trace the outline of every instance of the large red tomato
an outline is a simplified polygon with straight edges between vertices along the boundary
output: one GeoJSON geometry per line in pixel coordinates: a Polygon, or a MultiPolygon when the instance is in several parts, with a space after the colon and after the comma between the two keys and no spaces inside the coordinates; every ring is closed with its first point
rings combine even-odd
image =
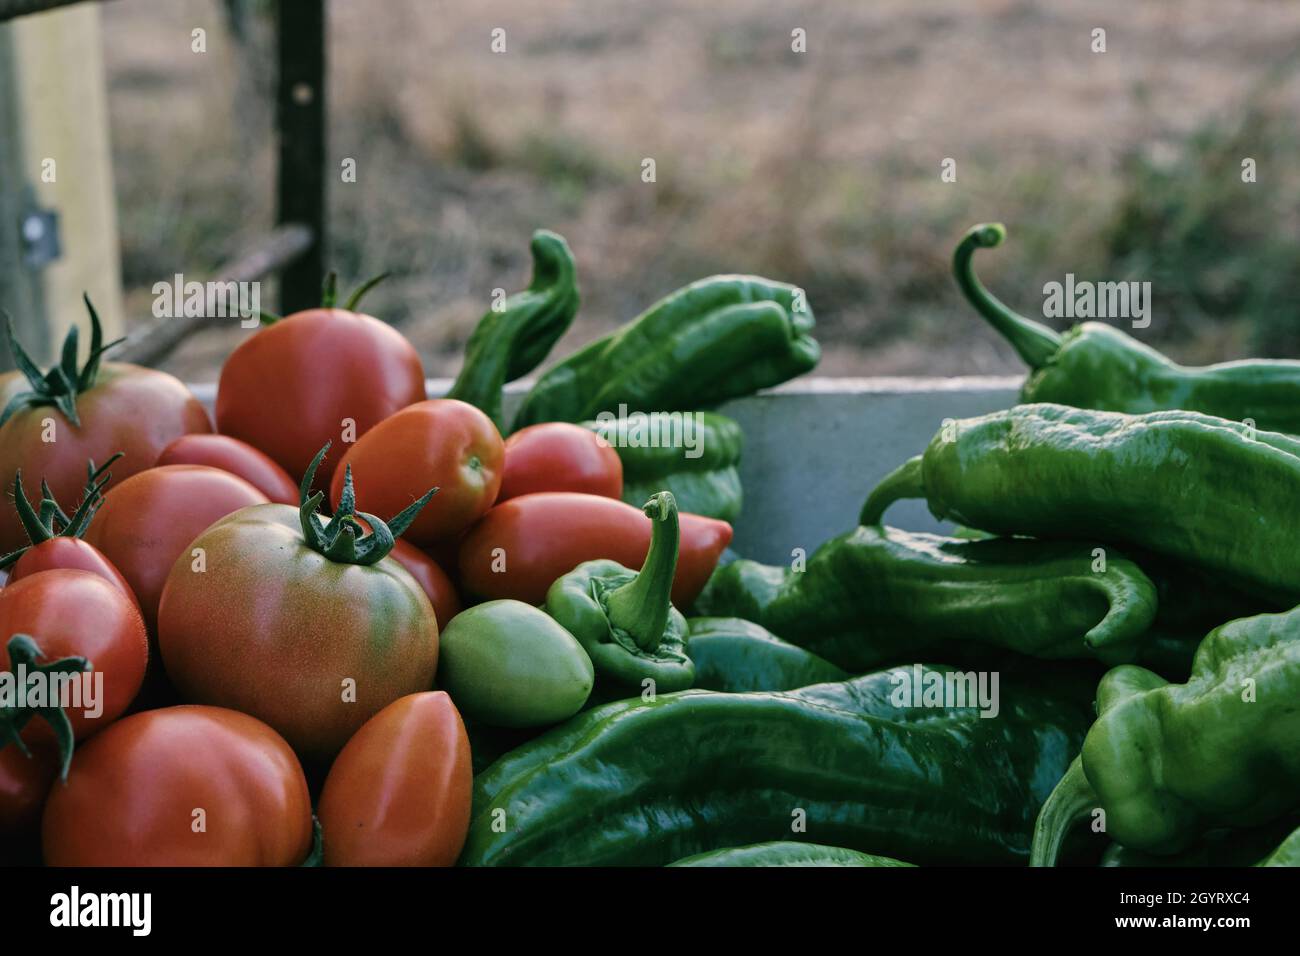
{"type": "MultiPolygon", "coordinates": [[[[541,604],[552,582],[585,561],[609,558],[631,569],[641,568],[649,549],[652,525],[641,509],[611,498],[573,493],[549,492],[521,496],[498,504],[462,538],[458,555],[463,590],[485,599],[511,598],[533,604],[541,604]]],[[[733,534],[729,523],[693,514],[680,514],[680,553],[672,590],[672,602],[680,607],[688,607],[702,590],[733,534]]]]}
{"type": "MultiPolygon", "coordinates": [[[[345,309],[321,308],[296,313],[258,331],[233,351],[220,372],[215,411],[218,430],[247,442],[269,455],[293,477],[301,476],[323,444],[357,439],[396,411],[426,398],[423,368],[417,351],[399,332],[374,317],[345,309]]],[[[326,462],[319,475],[320,487],[327,488],[336,462],[326,462]]]]}
{"type": "Polygon", "coordinates": [[[168,445],[158,457],[157,465],[189,464],[210,466],[241,477],[260,491],[273,503],[298,504],[299,490],[296,480],[268,456],[247,443],[226,435],[214,434],[182,436],[168,445]]]}
{"type": "Polygon", "coordinates": [[[195,465],[169,465],[144,471],[112,487],[86,534],[86,540],[98,548],[123,575],[139,601],[147,626],[154,632],[162,588],[171,569],[181,555],[191,560],[190,543],[213,522],[242,508],[267,502],[267,497],[243,479],[219,469],[195,465]]]}
{"type": "Polygon", "coordinates": [[[619,499],[623,490],[623,470],[621,460],[613,447],[594,432],[575,424],[563,422],[547,422],[525,427],[506,438],[504,475],[497,502],[527,494],[551,491],[578,492],[619,499]]]}
{"type": "Polygon", "coordinates": [[[136,713],[116,723],[78,749],[66,783],[53,786],[41,820],[44,860],[50,866],[293,866],[304,862],[312,843],[311,805],[306,778],[290,747],[272,729],[249,715],[213,707],[179,706],[136,713]]]}
{"type": "Polygon", "coordinates": [[[350,466],[357,486],[357,510],[384,515],[397,513],[435,485],[439,490],[405,535],[411,543],[424,546],[459,533],[492,508],[501,485],[505,446],[492,420],[478,408],[458,400],[440,399],[417,403],[398,412],[375,427],[346,451],[335,473],[331,488],[331,502],[339,503],[346,466],[350,466]]]}
{"type": "MultiPolygon", "coordinates": [[[[102,463],[119,451],[125,455],[114,469],[120,479],[152,467],[163,448],[181,434],[211,432],[210,422],[201,404],[179,380],[162,372],[122,363],[102,363],[94,354],[79,371],[75,364],[75,328],[68,334],[72,341],[71,359],[60,362],[64,375],[40,378],[28,360],[30,376],[20,371],[0,375],[0,409],[5,409],[20,395],[27,394],[29,403],[17,406],[0,427],[0,488],[11,488],[17,471],[22,468],[28,498],[39,500],[43,478],[61,502],[76,500],[85,482],[88,458],[102,463]]],[[[13,509],[0,507],[0,554],[25,545],[27,539],[13,509]]],[[[92,308],[92,350],[102,339],[98,319],[92,308]]]]}
{"type": "Polygon", "coordinates": [[[318,805],[326,866],[453,866],[466,838],[470,815],[473,777],[469,742],[461,717],[446,692],[427,692],[405,696],[384,708],[359,729],[339,754],[329,772],[318,805]]]}
{"type": "MultiPolygon", "coordinates": [[[[212,526],[192,543],[206,553],[206,570],[197,573],[185,554],[175,563],[163,592],[158,629],[161,654],[168,677],[187,700],[234,708],[257,716],[281,733],[301,756],[314,760],[331,759],[364,722],[398,697],[431,688],[437,664],[438,630],[434,610],[421,586],[390,556],[371,563],[353,563],[344,552],[330,556],[310,546],[297,508],[270,504],[241,510],[212,526]]],[[[354,547],[347,531],[341,531],[339,547],[354,547]]]]}

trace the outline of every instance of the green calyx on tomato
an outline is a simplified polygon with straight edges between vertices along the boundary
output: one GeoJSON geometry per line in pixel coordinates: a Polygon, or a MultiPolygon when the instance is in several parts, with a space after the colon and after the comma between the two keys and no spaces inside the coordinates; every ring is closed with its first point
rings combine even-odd
{"type": "Polygon", "coordinates": [[[98,377],[102,354],[125,339],[120,338],[104,345],[101,321],[88,296],[83,295],[91,320],[91,349],[85,364],[78,369],[78,329],[74,326],[70,328],[63,342],[60,361],[43,374],[18,341],[14,331],[12,317],[5,313],[7,340],[16,365],[28,382],[30,390],[15,394],[0,413],[1,426],[18,410],[52,404],[76,427],[80,427],[76,406],[77,395],[93,388],[98,377]]]}
{"type": "Polygon", "coordinates": [[[310,493],[317,469],[332,444],[327,442],[313,459],[301,482],[299,511],[303,535],[307,546],[332,561],[358,565],[375,565],[390,553],[397,539],[410,525],[439,489],[434,487],[387,522],[374,515],[355,510],[355,494],[350,465],[346,468],[341,499],[328,523],[319,516],[318,509],[325,495],[322,491],[310,493]],[[370,527],[368,534],[358,518],[370,527]]]}
{"type": "MultiPolygon", "coordinates": [[[[343,307],[347,311],[355,311],[363,297],[378,284],[389,277],[391,273],[386,272],[368,279],[351,293],[343,307]]],[[[325,279],[322,290],[321,308],[331,309],[337,306],[337,273],[331,271],[325,279]]],[[[279,321],[284,317],[265,311],[260,311],[260,325],[267,326],[279,321]]]]}
{"type": "MultiPolygon", "coordinates": [[[[0,707],[0,749],[12,742],[26,757],[32,754],[19,734],[33,716],[39,716],[48,723],[55,734],[60,752],[60,778],[66,781],[75,745],[73,728],[68,716],[55,700],[42,705],[19,706],[15,704],[0,707]]],[[[40,648],[31,636],[19,633],[8,639],[7,650],[14,678],[21,672],[25,681],[38,674],[57,680],[57,675],[86,673],[94,669],[86,657],[70,656],[42,664],[37,663],[43,655],[40,648]]]]}
{"type": "Polygon", "coordinates": [[[0,557],[0,569],[9,567],[16,562],[32,547],[56,537],[81,538],[103,501],[103,491],[113,476],[106,470],[124,454],[119,452],[97,469],[93,461],[88,462],[88,476],[83,499],[70,516],[61,508],[45,480],[41,480],[42,498],[38,509],[34,508],[27,497],[22,484],[22,470],[18,469],[14,478],[13,494],[16,511],[30,543],[0,557]]]}

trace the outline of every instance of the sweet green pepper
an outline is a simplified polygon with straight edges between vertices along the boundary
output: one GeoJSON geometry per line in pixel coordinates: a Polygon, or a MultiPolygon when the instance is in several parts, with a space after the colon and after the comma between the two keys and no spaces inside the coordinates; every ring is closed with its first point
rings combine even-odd
{"type": "Polygon", "coordinates": [[[819,346],[809,333],[815,321],[801,289],[755,276],[720,275],[699,280],[667,296],[611,335],[594,341],[547,371],[527,394],[513,422],[514,430],[543,421],[582,422],[603,412],[617,413],[621,404],[631,411],[701,409],[780,383],[811,370],[820,358],[819,346]]]}
{"type": "Polygon", "coordinates": [[[973,651],[998,647],[1041,658],[1096,657],[1109,662],[1132,661],[1156,611],[1155,588],[1136,565],[1109,548],[1099,555],[1093,544],[1016,539],[965,540],[878,526],[861,526],[822,544],[799,571],[739,560],[717,569],[693,606],[702,615],[743,617],[851,672],[936,655],[970,657],[973,651]]]}
{"type": "Polygon", "coordinates": [[[668,865],[674,867],[909,867],[913,865],[892,858],[879,856],[839,847],[792,841],[773,841],[757,844],[712,851],[685,858],[668,865]]]}
{"type": "Polygon", "coordinates": [[[1161,854],[1180,852],[1210,828],[1258,826],[1300,807],[1300,708],[1295,704],[1300,683],[1300,611],[1233,620],[1209,633],[1198,649],[1189,681],[1173,685],[1148,670],[1130,665],[1114,668],[1103,678],[1097,692],[1097,719],[1087,734],[1082,751],[1043,808],[1036,825],[1031,863],[1052,866],[1064,836],[1079,822],[1104,809],[1105,834],[1127,848],[1161,854]]]}
{"type": "Polygon", "coordinates": [[[1274,850],[1256,865],[1262,867],[1300,867],[1300,829],[1296,829],[1274,850]]]}
{"type": "Polygon", "coordinates": [[[1282,850],[1285,840],[1298,823],[1294,817],[1288,817],[1265,826],[1243,829],[1221,829],[1208,832],[1200,839],[1181,852],[1163,856],[1131,849],[1114,842],[1103,852],[1099,866],[1110,867],[1240,867],[1266,864],[1262,861],[1271,854],[1282,850]]]}
{"type": "Polygon", "coordinates": [[[534,233],[530,247],[533,260],[533,278],[527,289],[506,298],[501,309],[489,309],[482,317],[467,342],[465,361],[447,397],[464,401],[482,409],[503,432],[502,393],[504,385],[525,375],[538,366],[570,325],[579,307],[574,258],[565,240],[553,232],[539,230],[534,233]]]}
{"type": "Polygon", "coordinates": [[[1008,340],[1032,370],[1021,392],[1024,403],[1047,402],[1134,414],[1166,409],[1187,409],[1229,419],[1254,422],[1259,428],[1292,433],[1300,432],[1300,360],[1243,360],[1202,367],[1183,367],[1113,326],[1091,321],[1081,323],[1063,335],[1038,322],[1016,314],[985,289],[974,274],[970,261],[975,249],[996,247],[1006,235],[1001,224],[982,224],[971,229],[958,246],[953,259],[957,281],[969,302],[1008,340]]]}
{"type": "Polygon", "coordinates": [[[964,686],[962,673],[917,665],[787,692],[733,694],[696,690],[615,702],[582,714],[501,758],[475,780],[471,825],[461,860],[462,865],[663,865],[707,850],[799,836],[808,840],[928,864],[1023,863],[1027,857],[1034,813],[1067,766],[1088,722],[1088,707],[1041,676],[1022,683],[1001,681],[998,714],[939,692],[964,686]],[[933,699],[907,700],[908,690],[934,692],[933,699]]]}
{"type": "Polygon", "coordinates": [[[604,559],[582,562],[571,572],[557,579],[548,591],[544,610],[575,637],[593,661],[599,685],[611,685],[620,693],[667,693],[691,687],[696,669],[686,651],[687,624],[681,613],[670,604],[670,592],[678,558],[679,528],[677,505],[671,492],[659,492],[644,504],[644,511],[652,521],[651,542],[641,570],[635,573],[615,561],[604,559]]]}
{"type": "Polygon", "coordinates": [[[740,618],[712,617],[688,618],[690,655],[695,665],[695,687],[727,692],[774,691],[791,690],[814,684],[846,680],[850,674],[811,652],[782,640],[757,624],[740,618]]]}
{"type": "Polygon", "coordinates": [[[625,416],[581,423],[612,445],[622,462],[624,483],[622,499],[638,505],[659,489],[673,492],[681,510],[734,523],[741,511],[742,492],[738,468],[744,438],[739,423],[714,412],[676,412],[654,416],[640,411],[625,416]]]}
{"type": "Polygon", "coordinates": [[[1300,493],[1300,439],[1193,412],[1175,411],[1130,415],[1038,403],[945,424],[923,453],[887,476],[871,493],[860,514],[863,524],[876,524],[891,503],[902,498],[923,497],[934,515],[999,534],[1099,539],[1147,550],[1214,572],[1221,581],[1289,607],[1300,599],[1300,512],[1288,506],[1300,493]],[[1259,508],[1275,502],[1266,520],[1259,508]]]}

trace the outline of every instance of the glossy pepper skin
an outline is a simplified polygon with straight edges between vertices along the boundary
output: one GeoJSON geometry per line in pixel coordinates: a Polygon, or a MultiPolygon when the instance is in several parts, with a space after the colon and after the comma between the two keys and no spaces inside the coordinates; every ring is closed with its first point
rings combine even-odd
{"type": "Polygon", "coordinates": [[[505,384],[526,375],[542,362],[556,341],[567,331],[579,307],[580,300],[573,255],[563,237],[553,232],[538,230],[533,235],[530,248],[533,261],[533,278],[527,289],[507,298],[502,309],[488,309],[467,341],[465,361],[447,397],[467,402],[483,410],[503,434],[502,391],[505,384]]]}
{"type": "Polygon", "coordinates": [[[1087,734],[1082,751],[1043,808],[1035,828],[1032,865],[1053,865],[1064,837],[1078,821],[1090,818],[1096,808],[1104,809],[1107,836],[1128,848],[1160,854],[1182,851],[1206,831],[1221,826],[1248,827],[1266,823],[1300,807],[1300,711],[1295,702],[1300,680],[1300,609],[1283,614],[1258,616],[1227,623],[1211,632],[1199,646],[1189,681],[1173,685],[1144,668],[1128,665],[1108,671],[1097,689],[1097,719],[1087,734]]]}
{"type": "Polygon", "coordinates": [[[696,667],[694,687],[724,692],[785,691],[815,684],[847,680],[850,674],[815,654],[780,639],[759,625],[739,618],[719,617],[696,617],[688,619],[689,650],[696,667]]]}
{"type": "Polygon", "coordinates": [[[582,422],[604,412],[617,413],[621,404],[633,411],[675,410],[704,408],[780,383],[811,370],[820,358],[820,347],[810,334],[815,321],[802,289],[755,276],[721,275],[702,279],[672,293],[609,336],[594,341],[547,371],[527,394],[513,421],[514,430],[546,420],[582,422]]]}
{"type": "Polygon", "coordinates": [[[696,668],[686,652],[687,625],[684,616],[670,604],[670,594],[676,569],[680,536],[677,505],[671,492],[659,492],[645,502],[643,510],[652,523],[651,542],[640,572],[634,572],[613,560],[586,561],[558,579],[548,588],[545,611],[575,637],[590,657],[599,682],[635,695],[647,687],[657,693],[667,693],[692,687],[696,668]]]}
{"type": "Polygon", "coordinates": [[[1085,408],[1132,413],[1184,408],[1238,421],[1252,420],[1259,428],[1291,433],[1300,432],[1300,361],[1259,359],[1227,362],[1203,367],[1183,367],[1117,328],[1100,322],[1083,322],[1062,334],[1012,311],[984,288],[972,271],[971,260],[975,249],[997,247],[1006,235],[1002,224],[984,224],[973,227],[959,244],[953,257],[956,279],[967,299],[1013,346],[1031,370],[1021,392],[1025,403],[1050,402],[1085,408]]]}
{"type": "Polygon", "coordinates": [[[788,838],[796,810],[805,812],[809,840],[926,863],[1023,863],[1027,856],[1034,813],[1065,768],[1087,722],[1087,709],[1076,700],[1033,687],[1001,688],[999,715],[985,719],[976,707],[906,707],[898,693],[916,680],[943,680],[951,671],[916,666],[783,693],[732,694],[694,690],[608,704],[582,714],[506,755],[476,778],[471,831],[460,862],[464,865],[660,865],[717,848],[788,838]]]}
{"type": "Polygon", "coordinates": [[[933,515],[999,534],[1102,539],[1155,552],[1212,571],[1229,584],[1290,607],[1300,598],[1300,513],[1281,507],[1263,521],[1260,503],[1293,501],[1300,490],[1300,441],[1285,434],[1254,430],[1239,423],[1183,410],[1132,415],[1037,403],[945,425],[923,453],[889,474],[871,493],[861,512],[862,524],[876,524],[891,503],[902,498],[925,498],[933,515]]]}
{"type": "Polygon", "coordinates": [[[674,867],[909,867],[913,865],[892,858],[879,856],[839,847],[792,841],[773,841],[747,846],[735,847],[698,854],[669,864],[674,867]]]}
{"type": "Polygon", "coordinates": [[[611,414],[604,420],[582,422],[616,450],[623,467],[623,500],[634,505],[642,502],[659,489],[673,492],[681,510],[734,523],[740,513],[744,496],[737,467],[743,447],[743,432],[737,422],[714,412],[673,412],[671,417],[656,419],[640,411],[620,418],[611,414]]]}
{"type": "Polygon", "coordinates": [[[1092,543],[1019,539],[968,540],[866,525],[831,539],[814,552],[801,572],[740,559],[718,569],[693,607],[701,614],[744,617],[847,670],[857,671],[914,660],[934,653],[971,655],[973,645],[1002,648],[1040,658],[1099,658],[1113,664],[1132,660],[1156,612],[1156,588],[1137,566],[1108,547],[1100,557],[1092,543]]]}

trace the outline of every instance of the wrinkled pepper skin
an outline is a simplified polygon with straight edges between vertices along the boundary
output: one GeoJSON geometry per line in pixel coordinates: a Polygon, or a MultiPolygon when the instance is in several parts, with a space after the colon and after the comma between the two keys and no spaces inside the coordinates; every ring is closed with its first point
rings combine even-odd
{"type": "Polygon", "coordinates": [[[544,421],[582,422],[604,412],[617,413],[621,404],[631,411],[703,409],[783,382],[813,369],[820,357],[820,347],[810,334],[815,319],[801,289],[755,276],[721,275],[702,279],[670,294],[614,333],[591,343],[547,371],[527,394],[513,422],[513,430],[544,421]]]}
{"type": "Polygon", "coordinates": [[[1160,410],[1185,409],[1239,421],[1252,420],[1258,428],[1290,433],[1300,432],[1300,361],[1259,359],[1227,362],[1203,367],[1184,367],[1115,327],[1100,322],[1084,321],[1063,334],[1015,313],[985,289],[974,274],[970,261],[976,249],[997,247],[1006,235],[1001,224],[982,224],[970,230],[954,253],[954,272],[965,297],[990,324],[1010,342],[1031,370],[1020,395],[1025,403],[1049,402],[1084,408],[1136,414],[1160,410]]]}
{"type": "Polygon", "coordinates": [[[714,849],[790,837],[797,811],[804,811],[809,840],[896,857],[917,863],[1024,863],[1035,811],[1064,770],[1088,720],[1087,708],[1039,686],[1001,687],[999,715],[981,718],[978,708],[894,706],[899,681],[943,679],[951,671],[918,666],[782,693],[730,694],[696,690],[614,703],[586,712],[503,757],[475,780],[473,819],[462,865],[661,865],[714,849]]]}
{"type": "Polygon", "coordinates": [[[878,526],[861,526],[821,545],[800,572],[738,560],[716,570],[693,608],[702,615],[743,617],[847,670],[857,672],[940,654],[948,655],[969,644],[994,646],[1041,658],[1099,658],[1109,663],[1132,661],[1156,611],[1155,587],[1137,566],[1110,548],[1105,550],[1103,571],[1091,543],[1012,539],[965,540],[878,526]]]}
{"type": "Polygon", "coordinates": [[[623,467],[623,501],[638,506],[657,490],[672,491],[681,510],[734,523],[741,511],[743,497],[738,466],[743,447],[743,432],[737,422],[714,412],[680,412],[666,424],[655,425],[655,420],[642,411],[622,417],[610,416],[606,421],[587,421],[580,424],[596,433],[616,450],[623,467]]]}
{"type": "Polygon", "coordinates": [[[579,306],[579,296],[574,258],[565,240],[557,234],[544,230],[534,232],[530,248],[533,260],[533,277],[528,289],[506,298],[503,310],[488,309],[467,341],[465,361],[447,397],[467,402],[481,409],[503,433],[502,394],[504,385],[529,373],[543,361],[554,344],[570,326],[579,306]]]}
{"type": "Polygon", "coordinates": [[[942,428],[923,453],[889,475],[871,493],[860,514],[863,524],[876,524],[891,503],[902,498],[924,498],[932,514],[998,534],[1099,539],[1143,549],[1210,570],[1231,585],[1290,607],[1300,599],[1300,512],[1282,506],[1264,518],[1260,510],[1265,502],[1293,502],[1300,493],[1300,439],[1193,412],[1178,411],[1131,415],[1039,403],[954,422],[942,428]]]}
{"type": "Polygon", "coordinates": [[[712,851],[685,858],[668,865],[674,867],[909,867],[913,865],[892,858],[879,856],[843,848],[791,841],[774,841],[764,843],[712,851]]]}
{"type": "Polygon", "coordinates": [[[738,618],[716,617],[689,618],[689,652],[695,665],[695,687],[723,692],[784,691],[821,683],[842,681],[851,677],[849,673],[809,651],[780,639],[756,623],[738,618]]]}
{"type": "Polygon", "coordinates": [[[1198,649],[1189,681],[1173,685],[1144,668],[1127,665],[1108,671],[1097,689],[1097,719],[1088,733],[1081,753],[1045,805],[1036,824],[1032,865],[1053,865],[1064,837],[1078,821],[1089,819],[1096,807],[1105,810],[1106,836],[1130,849],[1165,855],[1180,852],[1211,828],[1259,826],[1300,807],[1300,706],[1300,609],[1277,615],[1261,615],[1228,623],[1209,633],[1198,649]]]}

